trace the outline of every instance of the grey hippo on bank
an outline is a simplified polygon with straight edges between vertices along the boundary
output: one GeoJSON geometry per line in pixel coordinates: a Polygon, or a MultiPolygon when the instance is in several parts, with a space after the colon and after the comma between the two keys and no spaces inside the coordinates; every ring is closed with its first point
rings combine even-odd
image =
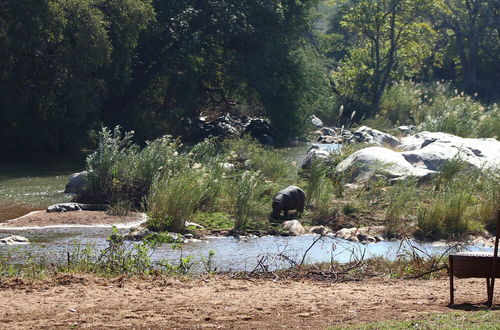
{"type": "Polygon", "coordinates": [[[280,191],[273,197],[272,208],[272,218],[278,218],[283,210],[285,218],[288,214],[288,210],[297,210],[298,213],[303,213],[304,209],[305,199],[305,194],[303,190],[296,186],[290,186],[280,191]]]}

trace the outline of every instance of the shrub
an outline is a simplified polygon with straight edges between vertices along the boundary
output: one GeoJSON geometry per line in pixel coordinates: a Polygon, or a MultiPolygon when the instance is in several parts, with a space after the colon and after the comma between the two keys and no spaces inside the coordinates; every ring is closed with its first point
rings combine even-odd
{"type": "Polygon", "coordinates": [[[150,219],[148,221],[148,227],[154,230],[162,231],[167,230],[177,232],[182,232],[185,228],[185,222],[192,219],[194,213],[200,206],[201,202],[211,194],[211,185],[207,184],[212,179],[209,172],[205,172],[203,168],[188,168],[171,175],[168,173],[163,173],[154,181],[147,199],[148,214],[150,219]]]}
{"type": "Polygon", "coordinates": [[[147,144],[142,150],[132,142],[134,132],[128,132],[122,135],[120,128],[116,127],[113,131],[103,127],[98,136],[98,148],[87,159],[86,169],[88,173],[88,190],[82,195],[76,197],[77,201],[96,203],[108,203],[116,210],[120,210],[124,207],[140,205],[141,201],[148,193],[154,177],[161,167],[179,167],[177,163],[181,160],[177,155],[177,145],[168,137],[164,137],[147,144]]]}

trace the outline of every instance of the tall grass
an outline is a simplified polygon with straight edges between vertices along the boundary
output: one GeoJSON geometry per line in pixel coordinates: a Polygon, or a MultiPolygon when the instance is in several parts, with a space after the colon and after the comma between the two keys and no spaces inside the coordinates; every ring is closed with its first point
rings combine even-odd
{"type": "Polygon", "coordinates": [[[381,101],[380,112],[380,120],[385,119],[392,124],[416,124],[420,130],[444,132],[464,137],[500,137],[500,109],[497,104],[484,105],[474,96],[469,96],[453,88],[447,83],[438,82],[426,85],[407,81],[403,81],[393,85],[385,92],[381,101]]]}
{"type": "Polygon", "coordinates": [[[234,187],[236,187],[235,198],[235,212],[236,214],[235,229],[239,230],[246,229],[251,218],[255,210],[255,199],[256,187],[258,182],[258,178],[256,173],[246,172],[240,176],[239,184],[234,187]]]}
{"type": "Polygon", "coordinates": [[[411,210],[409,208],[411,202],[418,198],[416,186],[416,182],[412,180],[397,182],[391,189],[388,195],[389,202],[386,210],[385,219],[386,233],[389,237],[393,237],[397,235],[405,232],[405,227],[406,223],[403,222],[406,215],[411,214],[411,210]]]}
{"type": "Polygon", "coordinates": [[[497,210],[500,206],[500,188],[498,184],[500,177],[498,171],[484,169],[480,170],[468,166],[459,159],[452,159],[443,165],[440,172],[432,181],[434,190],[427,193],[417,212],[418,226],[426,236],[447,238],[477,232],[482,228],[491,224],[497,210]]]}
{"type": "Polygon", "coordinates": [[[172,175],[159,175],[152,185],[150,194],[147,199],[148,215],[148,227],[155,230],[162,231],[169,230],[167,231],[182,232],[185,230],[185,222],[191,220],[195,211],[200,207],[203,200],[213,196],[213,185],[208,184],[211,180],[210,172],[206,172],[203,168],[198,168],[187,168],[172,175]]]}

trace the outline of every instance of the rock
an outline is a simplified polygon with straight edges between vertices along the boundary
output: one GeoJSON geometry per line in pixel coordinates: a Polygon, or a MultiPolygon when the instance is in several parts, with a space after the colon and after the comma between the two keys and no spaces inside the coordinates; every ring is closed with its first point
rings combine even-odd
{"type": "Polygon", "coordinates": [[[315,159],[326,160],[330,159],[331,152],[327,150],[316,145],[312,145],[308,151],[306,156],[301,165],[302,170],[303,169],[307,169],[311,168],[312,164],[315,159]]]}
{"type": "Polygon", "coordinates": [[[189,233],[187,234],[185,234],[183,235],[185,239],[193,239],[194,237],[194,235],[189,233]]]}
{"type": "Polygon", "coordinates": [[[195,118],[186,118],[182,119],[184,132],[182,137],[184,142],[193,143],[198,143],[210,137],[223,138],[234,136],[241,136],[246,134],[250,135],[264,144],[270,144],[274,143],[274,136],[271,125],[268,120],[256,117],[238,116],[232,116],[227,114],[209,121],[205,117],[195,118]]]}
{"type": "Polygon", "coordinates": [[[224,171],[227,172],[231,172],[235,170],[235,165],[231,163],[227,163],[227,162],[225,163],[219,163],[219,167],[220,165],[224,171]]]}
{"type": "Polygon", "coordinates": [[[314,226],[309,229],[309,233],[314,234],[322,235],[326,235],[330,233],[331,233],[331,229],[327,227],[321,225],[319,226],[314,226]]]}
{"type": "Polygon", "coordinates": [[[124,236],[125,240],[138,241],[142,240],[145,236],[152,235],[156,232],[150,230],[143,226],[139,226],[130,229],[129,233],[124,236]]]}
{"type": "Polygon", "coordinates": [[[274,134],[270,122],[264,119],[260,118],[251,118],[244,128],[242,135],[249,134],[256,139],[261,143],[266,145],[270,145],[274,143],[274,134]]]}
{"type": "Polygon", "coordinates": [[[79,211],[105,211],[108,209],[108,205],[102,204],[93,204],[71,203],[57,203],[59,204],[54,204],[49,206],[46,210],[46,212],[58,212],[79,211]]]}
{"type": "Polygon", "coordinates": [[[356,230],[356,228],[342,228],[336,232],[336,236],[342,239],[347,240],[352,240],[355,236],[354,234],[356,230]]]}
{"type": "Polygon", "coordinates": [[[411,134],[412,133],[416,130],[416,126],[412,125],[403,125],[405,126],[401,126],[397,127],[397,130],[401,132],[402,134],[407,135],[411,134]]]}
{"type": "Polygon", "coordinates": [[[326,144],[331,144],[336,143],[334,144],[339,144],[343,142],[342,138],[338,136],[322,135],[317,138],[317,142],[319,143],[326,144]]]}
{"type": "Polygon", "coordinates": [[[334,136],[338,135],[337,130],[334,128],[322,127],[321,129],[315,132],[318,135],[334,136]]]}
{"type": "Polygon", "coordinates": [[[313,115],[313,116],[310,117],[311,123],[318,128],[320,128],[324,126],[323,122],[317,117],[313,115]]]}
{"type": "Polygon", "coordinates": [[[349,182],[355,182],[366,181],[375,175],[382,175],[388,179],[412,177],[422,178],[431,174],[434,172],[426,169],[416,168],[405,159],[403,155],[390,149],[379,147],[369,147],[360,150],[352,154],[336,166],[336,171],[340,173],[344,173],[349,182]]]}
{"type": "Polygon", "coordinates": [[[87,186],[87,175],[88,175],[87,171],[82,171],[84,172],[75,173],[70,176],[69,181],[66,185],[65,188],[64,192],[68,194],[80,194],[84,192],[86,190],[87,186]]]}
{"type": "Polygon", "coordinates": [[[480,169],[489,168],[500,168],[500,142],[494,138],[484,139],[463,138],[446,133],[436,132],[422,132],[411,136],[403,138],[400,149],[403,150],[402,154],[408,162],[417,167],[435,171],[440,169],[447,161],[458,158],[470,166],[480,169]]]}
{"type": "Polygon", "coordinates": [[[5,237],[0,239],[0,244],[8,245],[19,244],[29,244],[30,242],[27,238],[20,236],[15,235],[13,236],[5,237]]]}
{"type": "Polygon", "coordinates": [[[283,229],[288,231],[290,235],[297,236],[301,235],[305,233],[305,230],[301,224],[298,220],[289,220],[291,221],[287,221],[283,222],[283,229]]]}
{"type": "Polygon", "coordinates": [[[366,126],[362,126],[356,130],[353,134],[352,140],[359,142],[364,142],[378,145],[383,146],[389,146],[394,148],[400,145],[401,143],[397,138],[389,134],[370,128],[366,126]]]}

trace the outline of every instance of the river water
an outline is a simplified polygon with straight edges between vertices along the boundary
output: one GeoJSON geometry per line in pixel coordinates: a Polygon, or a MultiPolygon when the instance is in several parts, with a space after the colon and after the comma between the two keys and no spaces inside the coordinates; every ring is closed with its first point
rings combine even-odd
{"type": "MultiPolygon", "coordinates": [[[[364,245],[335,238],[325,237],[310,248],[317,236],[305,235],[297,237],[252,237],[238,239],[229,237],[210,237],[202,240],[190,241],[182,245],[182,250],[174,249],[171,244],[163,244],[151,253],[154,260],[165,259],[175,264],[181,256],[193,256],[193,260],[197,262],[195,269],[202,270],[200,261],[211,250],[215,252],[215,266],[222,271],[253,270],[261,259],[271,270],[290,266],[289,260],[300,262],[308,249],[305,262],[347,262],[363,257],[383,256],[390,259],[394,259],[409,248],[396,241],[364,245]]],[[[51,162],[19,166],[0,164],[0,222],[23,215],[33,210],[42,209],[53,203],[69,201],[70,197],[63,194],[63,190],[70,174],[82,170],[84,161],[59,161],[52,159],[51,162]]],[[[0,228],[0,237],[12,235],[21,235],[26,237],[33,243],[28,245],[0,246],[0,255],[8,254],[18,259],[31,255],[64,261],[68,252],[72,252],[78,246],[91,246],[97,251],[108,247],[106,238],[113,232],[109,225],[102,227],[74,227],[10,229],[0,228]]],[[[305,143],[295,147],[284,150],[285,157],[300,165],[311,143],[305,143]]],[[[415,244],[430,254],[440,254],[448,248],[443,244],[415,244]]],[[[473,251],[489,250],[480,246],[470,246],[466,248],[473,251]]],[[[338,150],[338,145],[323,145],[322,147],[338,150]]],[[[123,235],[128,229],[121,227],[120,231],[123,235]]],[[[131,249],[134,243],[127,243],[131,249]]]]}

